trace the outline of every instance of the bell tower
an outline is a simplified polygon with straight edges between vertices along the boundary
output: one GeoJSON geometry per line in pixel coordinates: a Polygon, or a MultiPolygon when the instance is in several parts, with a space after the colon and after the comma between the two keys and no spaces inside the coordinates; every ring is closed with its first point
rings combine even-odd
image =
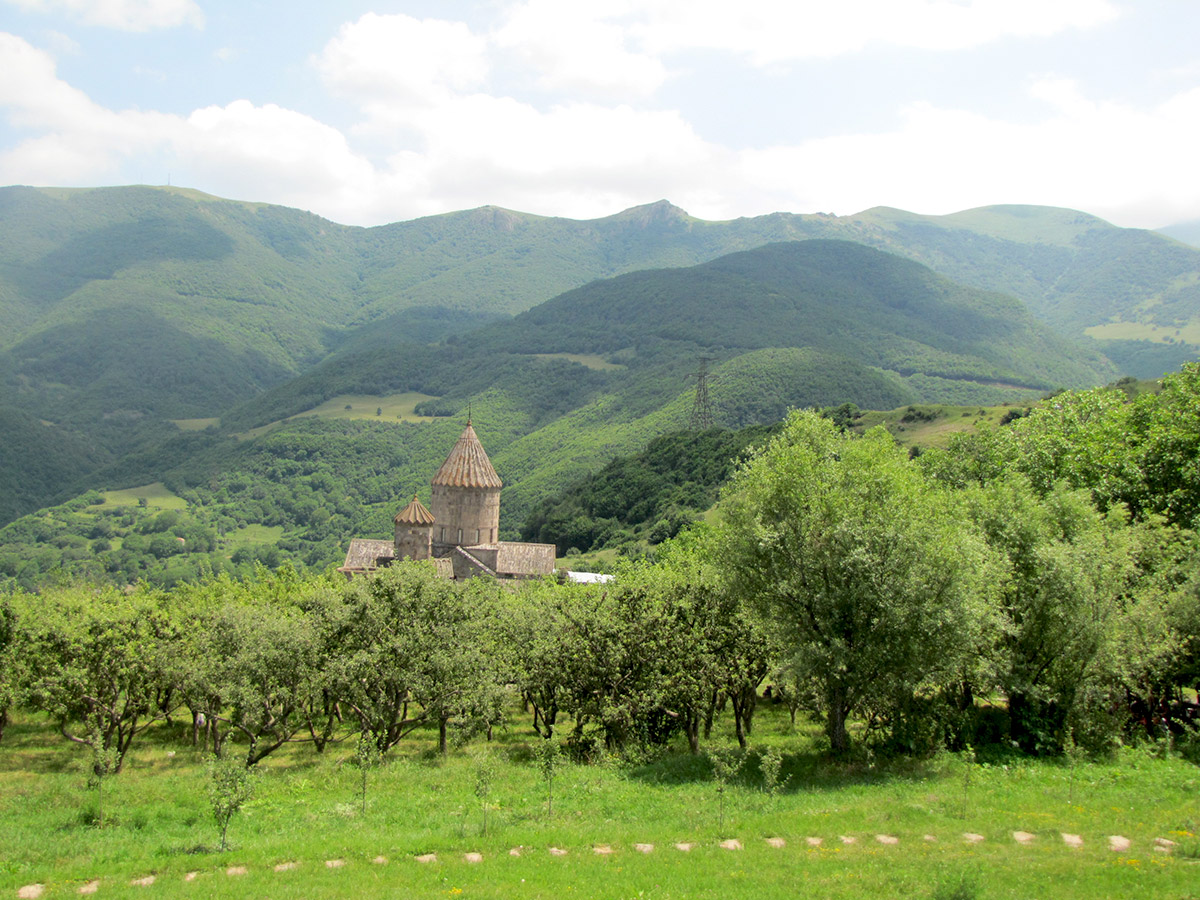
{"type": "Polygon", "coordinates": [[[494,545],[498,540],[499,500],[502,484],[469,420],[466,427],[443,464],[432,480],[431,508],[434,521],[432,539],[434,555],[441,556],[455,546],[494,545]]]}

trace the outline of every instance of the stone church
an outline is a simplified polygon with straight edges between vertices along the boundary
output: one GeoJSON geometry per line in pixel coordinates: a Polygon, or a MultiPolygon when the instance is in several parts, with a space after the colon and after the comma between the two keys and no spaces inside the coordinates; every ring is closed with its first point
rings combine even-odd
{"type": "Polygon", "coordinates": [[[348,578],[384,567],[399,559],[432,560],[443,577],[462,579],[484,574],[503,579],[534,578],[554,573],[555,545],[498,541],[501,482],[469,420],[465,429],[432,481],[431,508],[426,508],[416,496],[394,518],[394,540],[352,539],[344,564],[340,569],[348,578]]]}

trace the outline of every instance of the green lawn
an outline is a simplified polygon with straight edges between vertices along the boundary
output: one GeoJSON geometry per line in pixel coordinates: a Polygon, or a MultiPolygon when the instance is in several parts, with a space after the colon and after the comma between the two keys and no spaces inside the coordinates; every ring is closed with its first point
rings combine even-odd
{"type": "Polygon", "coordinates": [[[104,500],[102,506],[138,506],[141,499],[145,499],[148,507],[163,509],[185,509],[187,505],[186,501],[172,492],[159,481],[145,486],[103,492],[104,500]]]}
{"type": "Polygon", "coordinates": [[[788,785],[776,798],[762,792],[755,755],[720,803],[708,761],[676,748],[640,763],[566,764],[555,781],[553,816],[547,812],[545,786],[528,754],[535,739],[519,709],[507,731],[440,759],[433,750],[433,733],[407,739],[370,778],[364,815],[351,739],[320,754],[296,745],[263,763],[254,800],[231,822],[231,850],[222,854],[207,805],[202,754],[190,747],[183,726],[152,730],[107,789],[106,825],[96,827],[97,794],[87,787],[85,751],[69,744],[44,720],[18,716],[0,744],[0,898],[34,883],[46,885],[45,896],[69,897],[94,878],[103,897],[593,897],[690,897],[1183,898],[1200,896],[1200,769],[1136,749],[1079,767],[1073,776],[1063,763],[1001,756],[970,770],[955,756],[928,762],[838,764],[818,754],[810,724],[793,733],[781,708],[768,708],[757,721],[751,747],[777,746],[784,754],[788,785]],[[474,786],[478,752],[492,753],[498,764],[486,835],[474,786]],[[1153,850],[1156,836],[1180,842],[1171,855],[1153,850]],[[1127,852],[1109,849],[1110,834],[1131,839],[1127,852]],[[1061,832],[1081,835],[1083,848],[1066,847],[1061,832]],[[1029,846],[1014,841],[1014,830],[1035,835],[1029,846]],[[720,840],[740,839],[743,850],[721,849],[720,840]],[[153,874],[152,888],[130,884],[153,874]],[[421,864],[416,857],[430,852],[438,861],[421,864]],[[968,843],[963,833],[980,833],[982,842],[968,843]],[[688,853],[674,848],[677,841],[694,844],[688,853]]]}

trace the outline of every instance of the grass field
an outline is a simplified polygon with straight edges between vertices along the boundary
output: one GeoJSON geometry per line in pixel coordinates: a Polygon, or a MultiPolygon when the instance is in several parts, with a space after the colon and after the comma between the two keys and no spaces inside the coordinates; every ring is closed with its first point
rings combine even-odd
{"type": "Polygon", "coordinates": [[[1193,320],[1180,327],[1159,325],[1151,323],[1123,322],[1098,325],[1085,329],[1086,334],[1098,340],[1141,340],[1164,343],[1173,340],[1180,340],[1190,343],[1200,343],[1200,321],[1193,320]]]}
{"type": "Polygon", "coordinates": [[[853,430],[861,432],[877,425],[883,425],[903,446],[944,447],[952,434],[973,431],[981,424],[996,426],[1012,406],[953,406],[933,404],[921,404],[887,411],[867,411],[856,422],[853,430]]]}
{"type": "Polygon", "coordinates": [[[147,507],[162,509],[185,509],[187,505],[186,501],[175,494],[158,481],[144,486],[103,492],[104,502],[100,505],[108,507],[117,506],[138,506],[141,499],[145,499],[147,507]]]}
{"type": "Polygon", "coordinates": [[[533,354],[538,359],[563,359],[580,364],[590,369],[597,370],[612,370],[626,368],[622,365],[610,362],[601,355],[595,354],[555,353],[551,354],[533,354]]]}
{"type": "MultiPolygon", "coordinates": [[[[418,416],[415,412],[415,406],[425,400],[436,399],[432,396],[414,392],[385,395],[339,395],[311,409],[297,414],[290,418],[312,417],[338,419],[376,419],[384,421],[426,422],[435,420],[431,417],[418,416]]],[[[260,436],[281,423],[277,421],[250,430],[236,436],[242,439],[260,436]]]]}
{"type": "Polygon", "coordinates": [[[181,430],[186,431],[201,431],[209,427],[219,426],[220,422],[220,417],[211,417],[207,418],[179,419],[170,420],[181,430]]]}
{"type": "Polygon", "coordinates": [[[251,524],[237,530],[226,532],[225,541],[228,547],[235,549],[242,546],[256,546],[277,543],[282,536],[284,530],[282,526],[269,526],[258,524],[251,524]]]}
{"type": "Polygon", "coordinates": [[[564,766],[555,780],[552,816],[530,750],[536,739],[522,714],[492,743],[478,742],[440,759],[431,733],[404,741],[370,777],[364,814],[351,739],[319,755],[305,746],[289,747],[260,766],[255,796],[229,826],[231,849],[223,854],[207,803],[203,756],[189,746],[183,726],[157,728],[136,746],[123,774],[108,782],[104,828],[97,827],[97,794],[86,786],[86,752],[68,743],[45,721],[18,716],[0,744],[0,897],[15,897],[23,886],[44,885],[44,896],[67,897],[95,880],[100,896],[150,898],[399,896],[403,897],[892,898],[1200,898],[1200,769],[1138,749],[1070,771],[1062,762],[999,757],[971,766],[953,756],[922,762],[840,764],[821,756],[810,724],[792,732],[781,709],[768,707],[758,720],[751,747],[776,746],[784,755],[785,789],[775,797],[763,792],[753,748],[737,782],[719,799],[709,761],[676,748],[642,760],[564,766]],[[495,762],[487,833],[476,788],[480,753],[495,762]],[[1156,836],[1177,841],[1173,854],[1154,851],[1156,836]],[[1129,838],[1128,850],[1110,850],[1109,835],[1129,838]],[[1082,837],[1082,848],[1067,847],[1063,832],[1082,837]],[[1028,845],[1013,839],[1016,830],[1033,835],[1028,845]],[[740,840],[743,849],[722,849],[728,839],[740,840]],[[152,886],[131,884],[152,875],[152,886]]]}

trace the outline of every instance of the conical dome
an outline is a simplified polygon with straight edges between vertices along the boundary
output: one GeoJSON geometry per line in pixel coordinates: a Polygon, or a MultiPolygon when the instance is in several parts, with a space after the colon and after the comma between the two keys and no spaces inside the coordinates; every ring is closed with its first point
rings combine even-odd
{"type": "Polygon", "coordinates": [[[469,422],[443,464],[432,480],[432,485],[473,488],[502,488],[502,482],[491,463],[470,422],[469,422]]]}
{"type": "Polygon", "coordinates": [[[421,526],[432,526],[435,521],[433,514],[422,504],[415,494],[412,501],[394,517],[394,523],[421,526]]]}

